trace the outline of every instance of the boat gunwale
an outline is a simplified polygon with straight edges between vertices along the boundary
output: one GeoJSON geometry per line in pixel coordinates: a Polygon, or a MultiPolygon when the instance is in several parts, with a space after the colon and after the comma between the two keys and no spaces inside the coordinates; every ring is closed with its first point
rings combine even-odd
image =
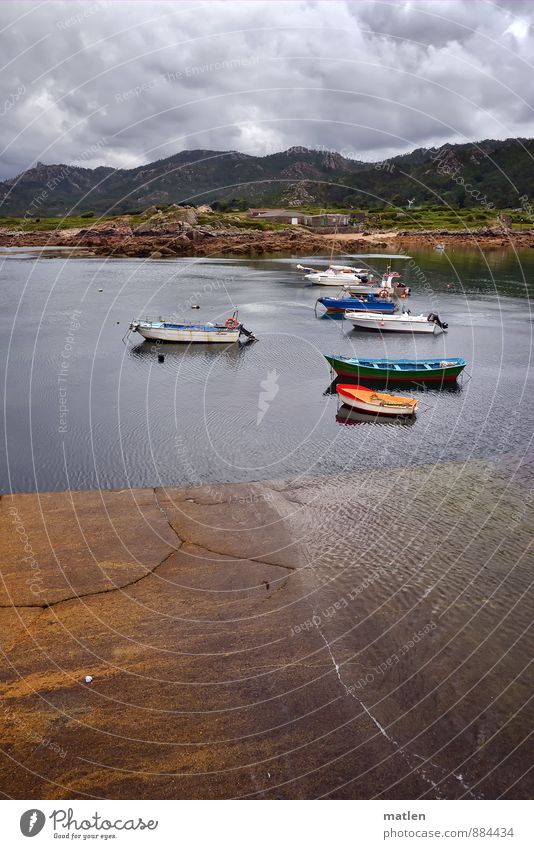
{"type": "MultiPolygon", "coordinates": [[[[435,322],[430,322],[427,316],[423,314],[418,315],[414,315],[403,313],[398,313],[394,314],[387,314],[386,317],[393,319],[397,322],[404,321],[411,323],[428,323],[435,324],[435,322]]],[[[345,310],[345,316],[349,321],[353,319],[353,317],[360,320],[359,310],[345,310]],[[354,316],[349,314],[354,312],[354,316]]]]}
{"type": "Polygon", "coordinates": [[[443,371],[466,366],[467,362],[462,358],[451,358],[441,361],[434,358],[430,358],[418,360],[412,360],[405,358],[400,358],[392,360],[382,358],[378,358],[364,361],[360,358],[348,358],[341,355],[325,354],[324,356],[331,365],[333,360],[347,366],[351,366],[356,369],[375,369],[383,371],[394,370],[394,365],[403,364],[413,366],[413,371],[418,371],[430,365],[431,371],[443,371]],[[447,365],[443,365],[446,361],[447,365]]]}
{"type": "Polygon", "coordinates": [[[189,331],[196,330],[204,332],[230,332],[236,328],[228,328],[224,325],[206,324],[202,325],[184,324],[173,324],[169,322],[163,322],[139,320],[136,320],[131,323],[147,329],[163,329],[182,330],[189,331]]]}

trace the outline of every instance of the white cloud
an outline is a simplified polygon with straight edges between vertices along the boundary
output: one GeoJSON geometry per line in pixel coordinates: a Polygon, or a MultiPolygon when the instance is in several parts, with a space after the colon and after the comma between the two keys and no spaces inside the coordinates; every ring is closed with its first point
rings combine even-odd
{"type": "Polygon", "coordinates": [[[105,140],[88,163],[128,167],[168,155],[184,148],[236,149],[259,154],[296,145],[349,150],[362,158],[380,158],[416,147],[483,137],[534,136],[532,65],[534,42],[531,25],[534,7],[481,0],[427,0],[400,3],[387,0],[307,2],[300,0],[227,3],[105,2],[0,5],[0,27],[5,45],[2,64],[9,63],[0,76],[0,176],[10,176],[37,161],[72,162],[84,151],[105,140]],[[12,101],[22,86],[24,94],[12,101]]]}
{"type": "Polygon", "coordinates": [[[510,34],[520,41],[523,41],[527,37],[530,28],[530,24],[526,21],[519,19],[517,19],[508,26],[504,32],[504,35],[510,34]]]}

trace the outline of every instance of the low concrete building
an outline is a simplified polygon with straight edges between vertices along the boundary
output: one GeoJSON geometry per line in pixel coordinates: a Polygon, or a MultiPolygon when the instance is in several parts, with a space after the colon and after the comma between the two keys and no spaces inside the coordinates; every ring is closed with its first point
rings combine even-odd
{"type": "Polygon", "coordinates": [[[252,208],[248,213],[250,217],[261,219],[266,219],[280,223],[296,225],[308,224],[312,216],[303,213],[296,210],[291,210],[267,208],[252,208]]]}
{"type": "Polygon", "coordinates": [[[310,220],[308,226],[317,227],[337,227],[335,226],[344,227],[349,226],[350,222],[350,215],[338,213],[320,213],[309,216],[310,220]]]}
{"type": "Polygon", "coordinates": [[[350,222],[350,216],[346,214],[334,213],[322,213],[314,214],[304,213],[297,210],[293,210],[269,208],[252,208],[247,212],[250,217],[262,219],[268,219],[279,223],[283,223],[293,225],[303,225],[311,227],[325,227],[348,226],[350,222]]]}

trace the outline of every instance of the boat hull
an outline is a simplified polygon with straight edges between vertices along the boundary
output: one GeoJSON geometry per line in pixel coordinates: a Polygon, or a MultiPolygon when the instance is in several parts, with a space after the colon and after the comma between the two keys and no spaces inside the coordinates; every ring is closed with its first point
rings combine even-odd
{"type": "Polygon", "coordinates": [[[346,405],[342,404],[336,415],[336,421],[340,424],[346,426],[351,426],[369,423],[375,424],[380,424],[390,426],[394,424],[402,424],[405,426],[412,426],[415,422],[417,416],[389,417],[385,417],[377,416],[376,413],[366,413],[346,405]]]}
{"type": "Polygon", "coordinates": [[[214,327],[213,329],[186,329],[140,325],[134,328],[145,339],[154,341],[180,343],[188,344],[195,343],[214,343],[225,344],[234,343],[239,340],[240,331],[239,328],[232,330],[214,327]]]}
{"type": "Polygon", "coordinates": [[[330,298],[327,297],[318,299],[318,303],[320,303],[326,308],[327,312],[336,313],[343,313],[347,311],[375,313],[379,315],[384,314],[392,314],[396,308],[396,304],[386,301],[380,302],[380,300],[369,302],[361,302],[356,299],[350,298],[330,298]]]}
{"type": "Polygon", "coordinates": [[[441,365],[446,361],[426,360],[416,361],[412,364],[407,361],[376,361],[376,366],[329,355],[324,356],[339,377],[348,378],[358,383],[369,381],[383,383],[411,382],[424,383],[452,383],[456,382],[466,365],[465,361],[456,358],[451,365],[441,365]]]}
{"type": "MultiPolygon", "coordinates": [[[[369,401],[365,397],[359,397],[350,390],[341,386],[337,388],[338,394],[344,405],[356,410],[361,413],[364,413],[387,417],[410,416],[415,415],[417,408],[417,404],[409,399],[405,405],[398,403],[394,406],[386,406],[378,401],[379,396],[375,395],[376,401],[372,402],[373,393],[370,392],[364,393],[369,396],[369,401]]],[[[384,394],[383,398],[392,398],[396,396],[385,396],[384,394]]],[[[396,399],[400,402],[400,397],[396,399]]]]}
{"type": "Polygon", "coordinates": [[[346,284],[354,284],[358,286],[358,291],[365,293],[372,292],[377,290],[377,285],[367,284],[363,284],[359,276],[352,274],[347,274],[331,275],[318,273],[306,274],[305,278],[315,285],[340,287],[346,284]]]}
{"type": "Polygon", "coordinates": [[[412,319],[404,319],[400,316],[383,317],[373,316],[364,316],[352,310],[345,313],[345,317],[358,329],[372,330],[376,331],[385,332],[424,333],[439,333],[443,330],[436,324],[426,319],[419,321],[412,319]]]}

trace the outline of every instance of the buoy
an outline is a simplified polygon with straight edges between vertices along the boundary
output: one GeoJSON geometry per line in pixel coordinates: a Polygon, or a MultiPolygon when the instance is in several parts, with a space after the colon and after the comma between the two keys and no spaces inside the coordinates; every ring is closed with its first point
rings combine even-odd
{"type": "Polygon", "coordinates": [[[158,354],[158,362],[163,363],[164,361],[164,354],[160,354],[162,353],[158,354]]]}

